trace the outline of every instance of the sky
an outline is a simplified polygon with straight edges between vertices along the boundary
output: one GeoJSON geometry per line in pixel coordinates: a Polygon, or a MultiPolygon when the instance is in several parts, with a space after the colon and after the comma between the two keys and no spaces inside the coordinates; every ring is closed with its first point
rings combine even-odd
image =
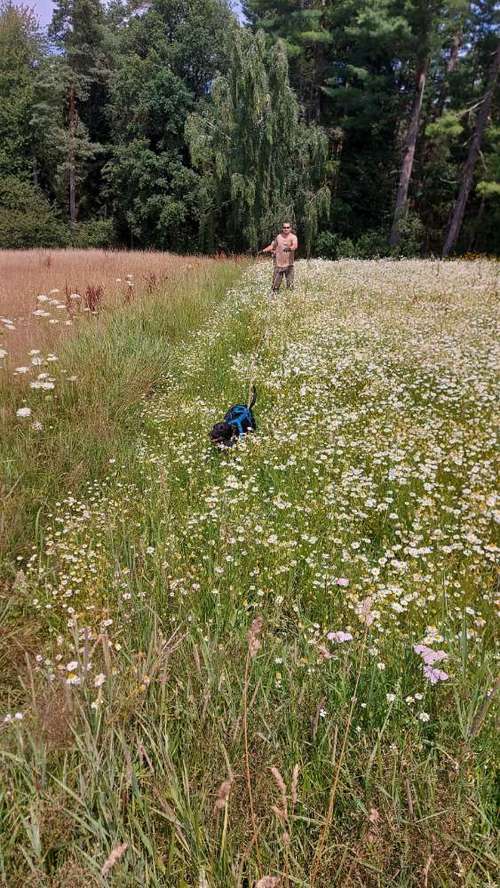
{"type": "MultiPolygon", "coordinates": [[[[52,0],[25,0],[25,2],[19,1],[19,5],[25,5],[33,8],[42,25],[45,26],[49,23],[52,15],[52,7],[53,5],[52,0]]],[[[241,12],[241,2],[238,0],[233,0],[232,4],[234,9],[237,13],[241,12]]]]}
{"type": "Polygon", "coordinates": [[[52,4],[51,0],[27,0],[26,4],[19,2],[18,5],[23,5],[32,8],[43,26],[48,24],[52,15],[52,4]]]}

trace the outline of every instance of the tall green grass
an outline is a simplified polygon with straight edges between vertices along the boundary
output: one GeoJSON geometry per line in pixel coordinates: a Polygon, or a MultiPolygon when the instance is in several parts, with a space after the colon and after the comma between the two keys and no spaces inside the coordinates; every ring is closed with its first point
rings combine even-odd
{"type": "Polygon", "coordinates": [[[84,481],[102,476],[109,459],[127,460],[131,457],[130,441],[139,430],[142,403],[167,376],[173,348],[206,320],[226,290],[241,273],[241,263],[228,261],[206,268],[197,266],[187,275],[175,277],[160,288],[120,308],[103,309],[97,317],[87,316],[77,335],[58,349],[58,362],[48,368],[56,374],[56,387],[50,394],[30,391],[23,378],[16,378],[6,370],[0,372],[0,461],[2,465],[2,511],[0,517],[0,557],[20,552],[32,541],[36,530],[42,526],[44,512],[68,489],[75,492],[84,481]],[[16,409],[26,403],[33,407],[30,421],[24,423],[16,418],[16,409]],[[44,426],[40,433],[31,426],[38,421],[44,426]],[[65,381],[74,375],[76,382],[65,381]]]}
{"type": "MultiPolygon", "coordinates": [[[[25,661],[18,661],[5,706],[25,716],[6,725],[1,740],[0,875],[8,886],[168,886],[196,888],[315,886],[398,886],[402,888],[495,885],[496,876],[494,783],[494,648],[489,627],[478,642],[468,629],[465,600],[490,619],[491,566],[476,559],[469,589],[460,557],[448,559],[446,580],[461,579],[460,613],[455,612],[438,553],[429,555],[427,590],[444,589],[443,594],[398,617],[366,617],[382,604],[374,599],[363,614],[350,607],[350,594],[364,598],[364,561],[344,560],[343,551],[359,540],[370,567],[399,539],[388,517],[369,516],[357,498],[370,468],[372,440],[380,435],[380,451],[416,442],[416,468],[435,457],[420,422],[440,410],[464,428],[473,404],[463,389],[461,410],[426,401],[427,373],[406,350],[397,325],[427,324],[429,337],[439,339],[429,307],[435,285],[432,266],[421,265],[429,296],[423,307],[392,283],[394,293],[376,294],[377,264],[372,263],[373,286],[352,283],[358,267],[312,266],[294,296],[266,302],[266,278],[256,270],[221,302],[218,287],[191,307],[181,303],[168,328],[160,305],[147,306],[149,322],[137,324],[137,310],[111,319],[113,350],[105,353],[93,334],[71,344],[72,355],[86,354],[111,384],[107,395],[90,370],[78,394],[68,394],[68,412],[80,410],[81,445],[76,434],[65,456],[102,434],[86,431],[95,413],[116,424],[99,460],[85,468],[98,478],[68,496],[57,477],[43,482],[59,501],[42,520],[34,554],[16,585],[16,619],[42,628],[25,661]],[[230,403],[245,398],[249,376],[257,377],[259,435],[224,454],[211,449],[206,434],[230,403]],[[439,626],[448,655],[450,682],[426,689],[411,642],[421,640],[429,623],[439,626]],[[350,630],[354,640],[336,646],[325,641],[327,629],[350,630]],[[352,488],[345,486],[353,468],[361,473],[352,488]],[[340,417],[348,421],[342,429],[330,424],[340,417]],[[348,572],[351,586],[335,585],[348,572]],[[335,501],[323,499],[331,484],[335,501]],[[122,397],[129,406],[115,413],[122,397]]],[[[393,485],[374,467],[377,496],[390,498],[400,535],[420,522],[421,499],[429,499],[416,472],[408,487],[393,485]]],[[[436,498],[426,517],[428,528],[445,527],[454,495],[449,476],[447,498],[436,498]]],[[[422,592],[423,581],[409,577],[408,590],[422,592]]],[[[466,314],[470,307],[460,293],[456,303],[466,314]]]]}

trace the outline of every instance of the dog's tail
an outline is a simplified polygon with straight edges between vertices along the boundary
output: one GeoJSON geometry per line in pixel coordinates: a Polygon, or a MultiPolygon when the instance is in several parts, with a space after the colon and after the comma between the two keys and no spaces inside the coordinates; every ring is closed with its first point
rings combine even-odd
{"type": "Polygon", "coordinates": [[[252,384],[250,391],[250,398],[248,406],[250,410],[251,409],[253,408],[256,402],[257,398],[257,393],[255,384],[252,384]]]}

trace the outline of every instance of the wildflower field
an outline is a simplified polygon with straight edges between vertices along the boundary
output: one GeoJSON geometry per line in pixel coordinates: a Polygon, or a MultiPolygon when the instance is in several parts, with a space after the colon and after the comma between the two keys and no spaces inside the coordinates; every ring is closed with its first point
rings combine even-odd
{"type": "MultiPolygon", "coordinates": [[[[497,884],[495,766],[498,756],[495,722],[498,662],[495,644],[497,539],[496,442],[498,363],[498,264],[492,261],[322,261],[298,262],[295,291],[268,298],[270,266],[219,262],[169,303],[158,292],[75,333],[60,352],[55,389],[39,391],[15,380],[4,412],[9,424],[8,495],[22,516],[5,547],[1,607],[0,880],[10,886],[164,886],[168,888],[275,888],[491,886],[497,884]],[[258,431],[224,452],[211,447],[207,432],[231,404],[245,399],[252,378],[256,378],[258,431]],[[18,494],[28,478],[30,497],[18,494]]],[[[14,378],[12,367],[4,367],[4,388],[14,378]]]]}

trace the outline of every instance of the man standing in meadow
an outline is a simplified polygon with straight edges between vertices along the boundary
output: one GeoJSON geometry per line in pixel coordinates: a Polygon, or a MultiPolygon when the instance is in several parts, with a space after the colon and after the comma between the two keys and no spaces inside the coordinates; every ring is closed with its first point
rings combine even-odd
{"type": "Polygon", "coordinates": [[[298,239],[291,229],[291,224],[284,221],[281,231],[275,238],[272,243],[261,251],[263,253],[273,253],[274,267],[272,285],[272,292],[276,293],[279,289],[284,276],[287,288],[293,287],[294,277],[294,262],[295,252],[298,247],[298,239]]]}

